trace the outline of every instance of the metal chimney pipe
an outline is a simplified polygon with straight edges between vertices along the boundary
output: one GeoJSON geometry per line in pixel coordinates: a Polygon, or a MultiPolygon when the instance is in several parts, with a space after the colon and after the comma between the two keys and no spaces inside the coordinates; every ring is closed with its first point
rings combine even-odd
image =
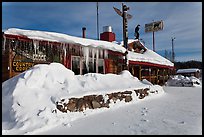
{"type": "Polygon", "coordinates": [[[85,32],[86,28],[84,26],[82,29],[82,37],[85,38],[85,32]]]}

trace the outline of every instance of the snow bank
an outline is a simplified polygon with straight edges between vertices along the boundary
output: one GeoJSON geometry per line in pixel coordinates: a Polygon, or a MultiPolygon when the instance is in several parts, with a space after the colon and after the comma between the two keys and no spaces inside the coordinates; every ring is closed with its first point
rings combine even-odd
{"type": "Polygon", "coordinates": [[[120,75],[110,74],[102,74],[90,73],[83,75],[74,75],[74,72],[66,68],[62,64],[56,63],[52,63],[50,64],[39,64],[24,72],[2,83],[2,132],[11,134],[14,133],[23,134],[52,127],[64,122],[64,121],[68,122],[78,118],[84,115],[84,113],[72,114],[64,114],[60,112],[54,113],[53,114],[53,110],[56,109],[56,102],[63,98],[80,97],[85,95],[96,94],[102,94],[120,91],[123,90],[133,89],[150,88],[150,90],[156,90],[160,93],[164,93],[162,87],[143,83],[136,78],[131,75],[129,71],[123,71],[120,75]]]}
{"type": "Polygon", "coordinates": [[[187,77],[180,75],[173,75],[175,76],[170,76],[170,77],[167,82],[166,84],[169,86],[175,86],[182,87],[180,86],[184,87],[188,87],[201,86],[201,81],[197,78],[193,76],[189,77],[185,76],[187,77]]]}

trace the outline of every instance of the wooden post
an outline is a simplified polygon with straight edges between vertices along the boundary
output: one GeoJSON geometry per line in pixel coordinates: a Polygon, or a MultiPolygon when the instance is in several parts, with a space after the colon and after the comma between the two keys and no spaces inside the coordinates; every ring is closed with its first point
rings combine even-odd
{"type": "Polygon", "coordinates": [[[165,82],[165,69],[163,69],[163,85],[165,82]]]}
{"type": "Polygon", "coordinates": [[[13,77],[12,76],[12,57],[13,59],[12,53],[12,49],[10,48],[10,44],[9,46],[9,78],[13,77]]]}
{"type": "Polygon", "coordinates": [[[149,66],[149,80],[151,83],[151,68],[149,66]]]}
{"type": "Polygon", "coordinates": [[[82,69],[83,67],[83,57],[81,55],[80,60],[80,75],[83,75],[82,69]]]}
{"type": "Polygon", "coordinates": [[[158,85],[159,83],[159,68],[157,68],[156,78],[157,82],[158,85]]]}
{"type": "Polygon", "coordinates": [[[154,30],[153,32],[153,50],[155,53],[155,41],[154,34],[154,30]]]}
{"type": "Polygon", "coordinates": [[[139,80],[141,80],[141,73],[142,69],[141,71],[141,66],[139,66],[139,80]]]}

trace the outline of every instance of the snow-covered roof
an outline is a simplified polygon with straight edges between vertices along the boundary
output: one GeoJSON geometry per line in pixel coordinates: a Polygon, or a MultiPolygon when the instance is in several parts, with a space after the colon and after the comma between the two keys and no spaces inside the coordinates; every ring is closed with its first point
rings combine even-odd
{"type": "Polygon", "coordinates": [[[151,63],[157,64],[170,66],[174,66],[174,64],[165,58],[164,58],[158,54],[154,52],[151,50],[147,49],[146,52],[145,52],[142,54],[134,52],[129,52],[128,55],[128,59],[132,61],[148,62],[151,63]]]}
{"type": "MultiPolygon", "coordinates": [[[[125,53],[126,49],[122,46],[123,42],[122,42],[119,44],[116,43],[118,42],[110,42],[106,41],[98,40],[91,39],[78,37],[72,36],[65,34],[52,32],[40,31],[30,30],[26,30],[14,28],[10,28],[4,32],[5,34],[18,35],[25,36],[31,39],[45,40],[49,41],[65,43],[72,43],[79,44],[83,46],[98,47],[114,51],[125,53]]],[[[128,60],[145,62],[163,65],[170,66],[174,66],[174,64],[170,61],[149,49],[144,46],[147,49],[145,53],[142,54],[129,51],[128,56],[128,60]]],[[[129,43],[136,41],[136,40],[129,39],[128,42],[129,43]]]]}
{"type": "MultiPolygon", "coordinates": [[[[146,51],[142,54],[134,52],[129,51],[128,56],[129,60],[135,61],[148,62],[156,64],[171,66],[175,66],[174,65],[172,62],[165,58],[153,51],[144,46],[144,44],[140,42],[146,49],[146,51]]],[[[132,43],[133,42],[138,40],[130,39],[129,38],[128,43],[132,43]]],[[[123,43],[122,41],[120,45],[124,44],[123,43]]]]}
{"type": "Polygon", "coordinates": [[[188,73],[199,72],[201,71],[197,68],[192,68],[188,69],[179,69],[178,68],[177,73],[188,73]]]}
{"type": "Polygon", "coordinates": [[[26,30],[14,28],[10,28],[3,33],[7,34],[18,35],[25,36],[31,39],[44,40],[63,43],[68,43],[79,44],[83,46],[98,47],[111,50],[114,51],[116,51],[124,53],[127,50],[123,47],[122,47],[115,43],[99,40],[95,40],[91,39],[78,37],[72,36],[65,34],[52,32],[42,31],[30,30],[26,30]]]}

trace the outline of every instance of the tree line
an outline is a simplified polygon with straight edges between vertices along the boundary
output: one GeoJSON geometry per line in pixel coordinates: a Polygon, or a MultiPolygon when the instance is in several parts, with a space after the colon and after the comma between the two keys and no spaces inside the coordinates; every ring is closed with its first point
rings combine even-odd
{"type": "Polygon", "coordinates": [[[174,67],[175,65],[176,69],[182,69],[195,68],[202,69],[202,62],[201,61],[197,61],[191,60],[192,61],[178,62],[174,62],[174,67]]]}

